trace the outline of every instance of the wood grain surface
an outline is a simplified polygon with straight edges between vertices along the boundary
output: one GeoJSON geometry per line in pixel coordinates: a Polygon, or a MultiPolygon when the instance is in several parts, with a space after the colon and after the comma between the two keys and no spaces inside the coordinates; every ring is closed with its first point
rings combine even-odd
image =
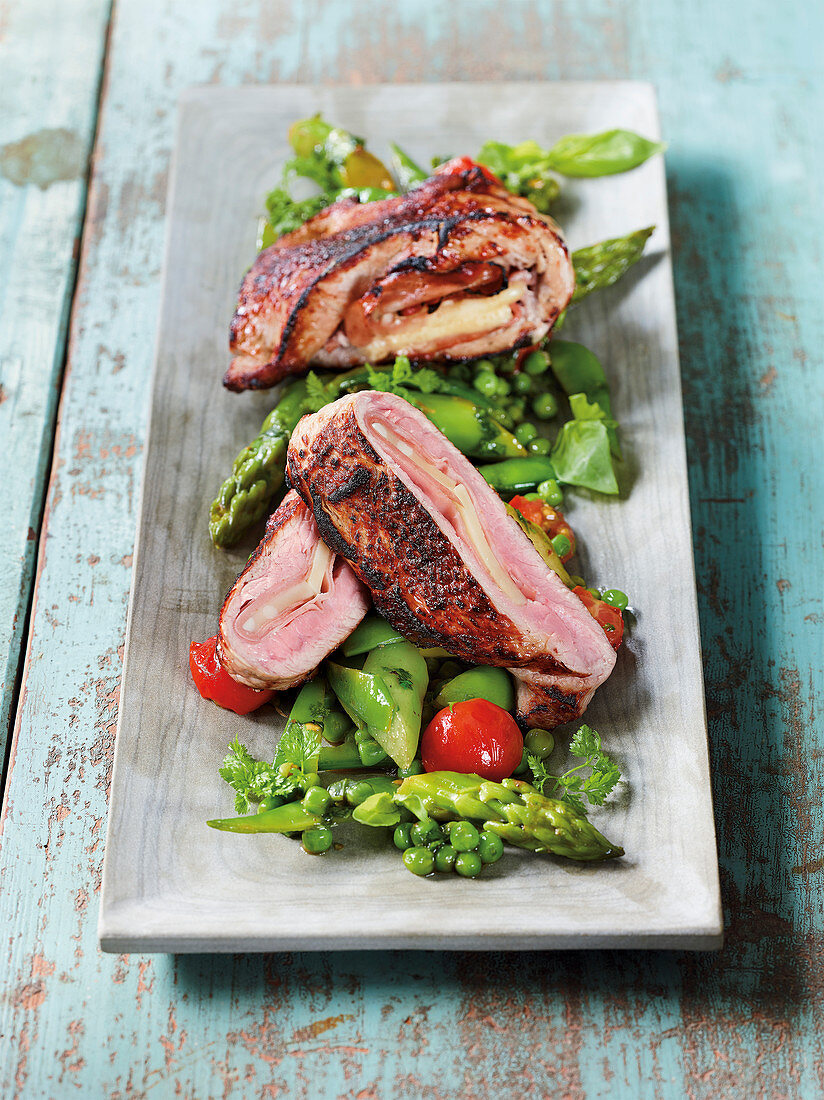
{"type": "MultiPolygon", "coordinates": [[[[824,1090],[822,942],[822,652],[820,384],[824,339],[820,276],[822,145],[821,9],[797,0],[780,6],[766,0],[552,3],[439,0],[424,7],[379,3],[118,0],[109,47],[92,182],[22,690],[18,700],[0,846],[0,922],[9,945],[0,1008],[3,1096],[366,1097],[814,1097],[824,1090]],[[102,851],[153,337],[156,331],[166,175],[176,96],[193,83],[647,78],[658,86],[666,137],[696,559],[727,941],[721,955],[610,953],[473,955],[404,953],[106,958],[94,944],[102,851]]],[[[14,23],[31,0],[3,0],[0,42],[17,33],[21,55],[53,22],[14,23]]],[[[32,131],[50,125],[45,103],[32,131]]]]}
{"type": "Polygon", "coordinates": [[[0,4],[0,434],[4,455],[4,521],[0,528],[0,759],[5,749],[17,687],[45,488],[52,451],[55,413],[64,361],[67,324],[86,197],[86,189],[110,0],[80,0],[68,7],[55,0],[29,0],[25,3],[0,4]]]}

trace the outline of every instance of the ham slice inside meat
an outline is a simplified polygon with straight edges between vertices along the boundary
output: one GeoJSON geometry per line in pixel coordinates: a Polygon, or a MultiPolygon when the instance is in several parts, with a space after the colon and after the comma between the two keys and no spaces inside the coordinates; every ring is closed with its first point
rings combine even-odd
{"type": "Polygon", "coordinates": [[[224,669],[235,679],[251,687],[284,690],[306,680],[321,661],[347,637],[364,616],[369,604],[369,595],[345,561],[322,543],[313,515],[294,491],[290,491],[267,525],[267,533],[227,597],[220,615],[219,652],[224,669]]]}

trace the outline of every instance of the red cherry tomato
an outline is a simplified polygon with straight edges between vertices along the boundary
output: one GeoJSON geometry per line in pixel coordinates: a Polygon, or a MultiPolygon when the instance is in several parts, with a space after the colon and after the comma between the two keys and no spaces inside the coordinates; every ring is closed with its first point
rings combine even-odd
{"type": "Polygon", "coordinates": [[[575,536],[563,513],[540,500],[528,500],[520,495],[512,498],[508,503],[514,508],[526,519],[540,528],[552,539],[559,534],[565,534],[570,544],[570,550],[560,558],[564,564],[574,555],[576,543],[575,536]]]}
{"type": "Polygon", "coordinates": [[[623,616],[620,610],[594,596],[585,587],[579,586],[572,590],[582,601],[590,613],[604,630],[613,648],[617,651],[622,643],[624,624],[623,616]]]}
{"type": "Polygon", "coordinates": [[[478,775],[490,780],[499,781],[512,775],[522,759],[523,749],[523,737],[515,721],[507,711],[484,699],[472,699],[453,704],[437,713],[424,731],[421,741],[421,759],[426,772],[446,770],[478,775]]]}
{"type": "Polygon", "coordinates": [[[216,651],[217,638],[213,637],[202,643],[193,642],[190,646],[190,668],[193,679],[202,697],[213,701],[222,707],[240,715],[248,714],[272,699],[275,693],[271,690],[259,690],[251,688],[234,680],[220,665],[216,651]]]}

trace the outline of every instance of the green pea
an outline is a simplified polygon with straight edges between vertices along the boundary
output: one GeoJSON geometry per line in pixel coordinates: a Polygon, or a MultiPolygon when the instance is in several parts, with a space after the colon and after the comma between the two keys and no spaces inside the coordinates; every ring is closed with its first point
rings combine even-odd
{"type": "Polygon", "coordinates": [[[310,854],[321,854],[327,852],[332,846],[333,838],[331,829],[325,826],[315,826],[303,832],[301,839],[304,850],[310,854]]]}
{"type": "Polygon", "coordinates": [[[510,383],[505,378],[498,377],[497,380],[496,392],[498,396],[505,397],[509,395],[511,391],[510,383]]]}
{"type": "Polygon", "coordinates": [[[467,821],[450,822],[449,829],[449,840],[452,846],[459,852],[468,852],[476,848],[479,838],[479,834],[478,830],[474,825],[467,821]]]}
{"type": "Polygon", "coordinates": [[[622,611],[628,608],[629,600],[626,594],[620,590],[610,589],[603,592],[601,597],[605,602],[622,611]]]}
{"type": "Polygon", "coordinates": [[[435,856],[428,848],[422,847],[409,847],[403,854],[403,861],[406,868],[414,874],[423,877],[427,876],[433,872],[435,864],[435,856]]]}
{"type": "Polygon", "coordinates": [[[487,830],[482,830],[480,834],[478,848],[478,856],[483,864],[490,864],[498,861],[502,856],[504,852],[504,843],[498,835],[487,830]]]}
{"type": "Polygon", "coordinates": [[[276,808],[284,804],[286,800],[282,796],[276,795],[271,795],[261,800],[257,811],[261,813],[276,808]]]}
{"type": "Polygon", "coordinates": [[[538,437],[530,442],[527,446],[528,451],[533,454],[537,454],[545,456],[549,454],[551,448],[549,440],[543,437],[538,437]]]}
{"type": "Polygon", "coordinates": [[[369,767],[380,763],[389,758],[387,754],[380,744],[372,738],[358,745],[358,751],[362,765],[369,767]]]}
{"type": "Polygon", "coordinates": [[[448,843],[440,847],[435,853],[434,865],[436,870],[440,872],[448,872],[453,870],[458,853],[454,847],[448,843]]]}
{"type": "Polygon", "coordinates": [[[526,751],[542,760],[550,756],[554,749],[555,744],[553,735],[549,732],[542,729],[531,729],[526,734],[524,738],[524,745],[526,751]]]}
{"type": "Polygon", "coordinates": [[[480,373],[490,373],[494,374],[496,369],[496,362],[489,358],[483,358],[472,364],[476,375],[480,373]]]}
{"type": "Polygon", "coordinates": [[[473,383],[474,387],[481,393],[488,397],[494,397],[498,392],[498,379],[493,373],[481,373],[475,376],[473,383]]]}
{"type": "Polygon", "coordinates": [[[531,353],[525,360],[521,368],[529,375],[539,375],[546,372],[550,363],[549,357],[546,352],[538,350],[531,353]]]}
{"type": "Polygon", "coordinates": [[[509,411],[511,424],[514,425],[522,420],[526,412],[526,407],[524,402],[519,400],[510,402],[509,411]]]}
{"type": "Polygon", "coordinates": [[[354,741],[359,745],[367,741],[374,740],[365,728],[356,728],[354,735],[354,741]]]}
{"type": "Polygon", "coordinates": [[[312,788],[320,785],[320,778],[317,772],[311,772],[304,775],[300,782],[300,786],[305,792],[312,788]]]}
{"type": "Polygon", "coordinates": [[[549,479],[540,483],[537,487],[538,496],[548,504],[553,507],[558,507],[563,501],[563,494],[556,479],[549,479]]]}
{"type": "Polygon", "coordinates": [[[410,835],[412,826],[410,823],[402,823],[395,828],[393,835],[393,843],[396,848],[403,851],[413,846],[413,842],[410,835]]]}
{"type": "Polygon", "coordinates": [[[549,420],[553,418],[557,415],[559,406],[557,400],[553,394],[549,393],[543,393],[535,396],[531,403],[534,414],[541,420],[549,420]]]}
{"type": "Polygon", "coordinates": [[[352,806],[358,806],[373,794],[373,789],[369,782],[365,780],[355,780],[347,782],[346,797],[347,802],[352,806]]]}
{"type": "Polygon", "coordinates": [[[430,819],[425,819],[412,826],[411,833],[412,843],[422,847],[427,846],[433,842],[443,843],[444,837],[443,833],[438,823],[430,819]]]}
{"type": "Polygon", "coordinates": [[[456,857],[454,867],[455,872],[462,877],[473,878],[477,877],[480,873],[482,869],[482,861],[480,856],[474,851],[460,851],[456,857]]]}
{"type": "Polygon", "coordinates": [[[520,372],[514,376],[512,383],[512,387],[515,393],[523,395],[530,393],[533,385],[532,377],[528,374],[524,372],[520,372]]]}
{"type": "Polygon", "coordinates": [[[537,437],[537,430],[534,424],[524,420],[516,429],[514,433],[517,440],[525,446],[537,437]]]}
{"type": "Polygon", "coordinates": [[[423,774],[424,770],[420,760],[413,760],[408,768],[398,768],[398,777],[402,779],[408,778],[415,775],[423,774]]]}
{"type": "Polygon", "coordinates": [[[558,556],[563,559],[571,553],[572,547],[570,540],[565,534],[559,533],[551,539],[553,547],[558,556]]]}
{"type": "Polygon", "coordinates": [[[303,797],[302,802],[303,807],[310,812],[320,815],[324,814],[331,800],[328,791],[321,786],[314,786],[303,797]]]}

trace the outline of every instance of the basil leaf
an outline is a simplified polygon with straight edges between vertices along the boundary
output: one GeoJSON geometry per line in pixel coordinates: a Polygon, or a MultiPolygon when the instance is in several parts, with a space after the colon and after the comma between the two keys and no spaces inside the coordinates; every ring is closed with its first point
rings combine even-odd
{"type": "MultiPolygon", "coordinates": [[[[549,347],[551,368],[557,380],[569,398],[575,419],[599,418],[576,411],[575,399],[584,398],[603,411],[603,417],[607,425],[611,451],[616,458],[622,458],[617,433],[617,424],[612,418],[612,409],[607,380],[600,362],[592,352],[581,344],[553,339],[549,347]]],[[[577,410],[584,408],[578,401],[577,406],[577,410]]]]}
{"type": "Polygon", "coordinates": [[[575,303],[593,291],[613,285],[628,269],[640,259],[647,241],[656,227],[652,226],[634,232],[624,237],[609,239],[572,252],[572,260],[576,278],[576,287],[572,299],[575,303]]]}
{"type": "Polygon", "coordinates": [[[553,374],[567,396],[584,393],[589,400],[601,406],[608,418],[612,413],[607,381],[602,365],[594,353],[581,344],[570,341],[553,339],[549,345],[550,364],[553,374]]]}
{"type": "Polygon", "coordinates": [[[603,420],[575,419],[566,422],[561,428],[550,455],[559,482],[575,485],[610,495],[617,495],[619,491],[611,459],[608,425],[603,420]]]}
{"type": "Polygon", "coordinates": [[[548,152],[548,166],[563,175],[580,178],[590,178],[625,172],[638,166],[655,154],[664,150],[666,146],[660,142],[653,142],[631,131],[619,129],[590,135],[569,135],[560,139],[548,152]]]}

